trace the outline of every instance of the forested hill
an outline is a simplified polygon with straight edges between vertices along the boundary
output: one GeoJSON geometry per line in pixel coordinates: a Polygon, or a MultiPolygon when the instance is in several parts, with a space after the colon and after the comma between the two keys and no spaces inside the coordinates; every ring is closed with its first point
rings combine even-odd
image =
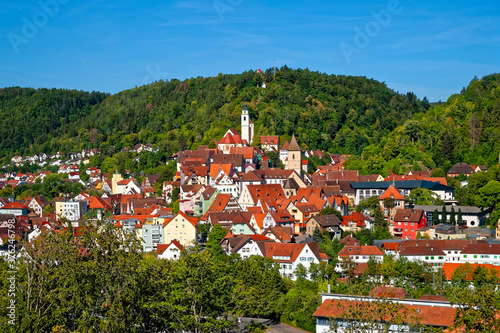
{"type": "Polygon", "coordinates": [[[450,96],[446,103],[433,107],[425,113],[416,114],[376,144],[370,145],[364,149],[361,157],[352,157],[347,166],[352,169],[357,169],[367,174],[376,172],[386,174],[392,169],[396,173],[403,172],[405,168],[428,168],[437,167],[446,172],[453,165],[458,162],[465,162],[476,165],[480,164],[495,165],[499,163],[500,143],[500,74],[491,74],[480,79],[474,78],[467,88],[463,89],[461,93],[450,96]]]}
{"type": "Polygon", "coordinates": [[[44,150],[51,151],[50,141],[54,138],[62,138],[68,129],[60,130],[64,127],[72,126],[78,119],[90,116],[93,106],[100,104],[108,94],[93,92],[87,92],[57,89],[38,89],[13,87],[0,90],[0,157],[40,152],[44,150]]]}
{"type": "Polygon", "coordinates": [[[420,102],[413,93],[399,94],[390,89],[383,83],[363,77],[329,75],[302,69],[293,70],[284,66],[273,75],[271,68],[262,73],[250,71],[235,75],[220,74],[216,77],[163,81],[121,92],[111,96],[99,93],[86,93],[77,91],[16,88],[5,88],[0,93],[0,116],[2,120],[0,154],[6,160],[15,155],[26,155],[39,152],[72,151],[96,147],[106,154],[112,154],[137,143],[158,143],[165,155],[184,148],[193,149],[200,144],[212,144],[211,139],[221,137],[228,128],[239,129],[242,104],[247,101],[256,135],[276,134],[287,140],[294,132],[303,148],[327,150],[334,153],[360,154],[366,146],[379,141],[412,116],[425,113],[429,106],[427,98],[420,102]],[[264,81],[267,87],[259,87],[264,81]]]}

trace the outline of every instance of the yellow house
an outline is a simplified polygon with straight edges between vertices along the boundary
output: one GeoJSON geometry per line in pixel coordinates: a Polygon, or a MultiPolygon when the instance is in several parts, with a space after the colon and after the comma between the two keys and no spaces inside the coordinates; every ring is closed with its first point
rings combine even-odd
{"type": "Polygon", "coordinates": [[[167,244],[171,242],[175,239],[184,247],[193,245],[196,241],[196,235],[198,219],[195,217],[188,217],[184,212],[180,212],[173,217],[159,217],[160,223],[164,224],[163,225],[163,238],[165,243],[167,244]]]}
{"type": "Polygon", "coordinates": [[[298,203],[291,206],[288,210],[293,217],[295,221],[294,226],[294,232],[297,234],[301,232],[305,232],[306,228],[306,224],[309,219],[314,216],[319,214],[319,210],[315,205],[304,203],[298,203]]]}

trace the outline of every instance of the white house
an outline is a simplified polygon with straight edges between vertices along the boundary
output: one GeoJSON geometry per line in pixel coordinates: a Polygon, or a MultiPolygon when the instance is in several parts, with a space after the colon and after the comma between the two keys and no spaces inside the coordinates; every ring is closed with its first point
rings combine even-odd
{"type": "Polygon", "coordinates": [[[175,239],[170,243],[168,244],[158,244],[157,247],[157,254],[158,254],[157,258],[160,259],[176,260],[180,258],[180,255],[183,249],[182,245],[175,239]]]}

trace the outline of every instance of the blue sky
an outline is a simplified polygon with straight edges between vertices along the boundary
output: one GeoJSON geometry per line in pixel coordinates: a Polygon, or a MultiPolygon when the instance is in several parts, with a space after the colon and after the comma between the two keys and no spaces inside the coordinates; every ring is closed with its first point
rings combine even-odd
{"type": "Polygon", "coordinates": [[[114,93],[160,79],[215,76],[219,73],[240,73],[246,70],[272,67],[275,59],[277,67],[305,68],[330,74],[359,75],[385,82],[392,89],[402,92],[413,91],[420,98],[427,96],[430,101],[445,100],[453,93],[457,93],[475,77],[500,72],[500,1],[409,1],[401,0],[379,1],[264,1],[252,0],[121,1],[31,0],[18,0],[14,2],[2,2],[0,9],[0,87],[19,86],[95,90],[114,93]],[[42,8],[44,3],[50,4],[46,10],[42,8]]]}

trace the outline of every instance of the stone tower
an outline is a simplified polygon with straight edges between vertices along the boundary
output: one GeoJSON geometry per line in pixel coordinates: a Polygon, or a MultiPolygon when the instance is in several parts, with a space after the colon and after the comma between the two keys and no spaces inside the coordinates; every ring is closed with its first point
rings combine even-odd
{"type": "Polygon", "coordinates": [[[288,160],[287,169],[290,170],[295,170],[300,176],[301,174],[302,168],[301,163],[302,165],[301,154],[301,149],[297,142],[295,137],[293,133],[289,146],[288,151],[288,160]]]}

